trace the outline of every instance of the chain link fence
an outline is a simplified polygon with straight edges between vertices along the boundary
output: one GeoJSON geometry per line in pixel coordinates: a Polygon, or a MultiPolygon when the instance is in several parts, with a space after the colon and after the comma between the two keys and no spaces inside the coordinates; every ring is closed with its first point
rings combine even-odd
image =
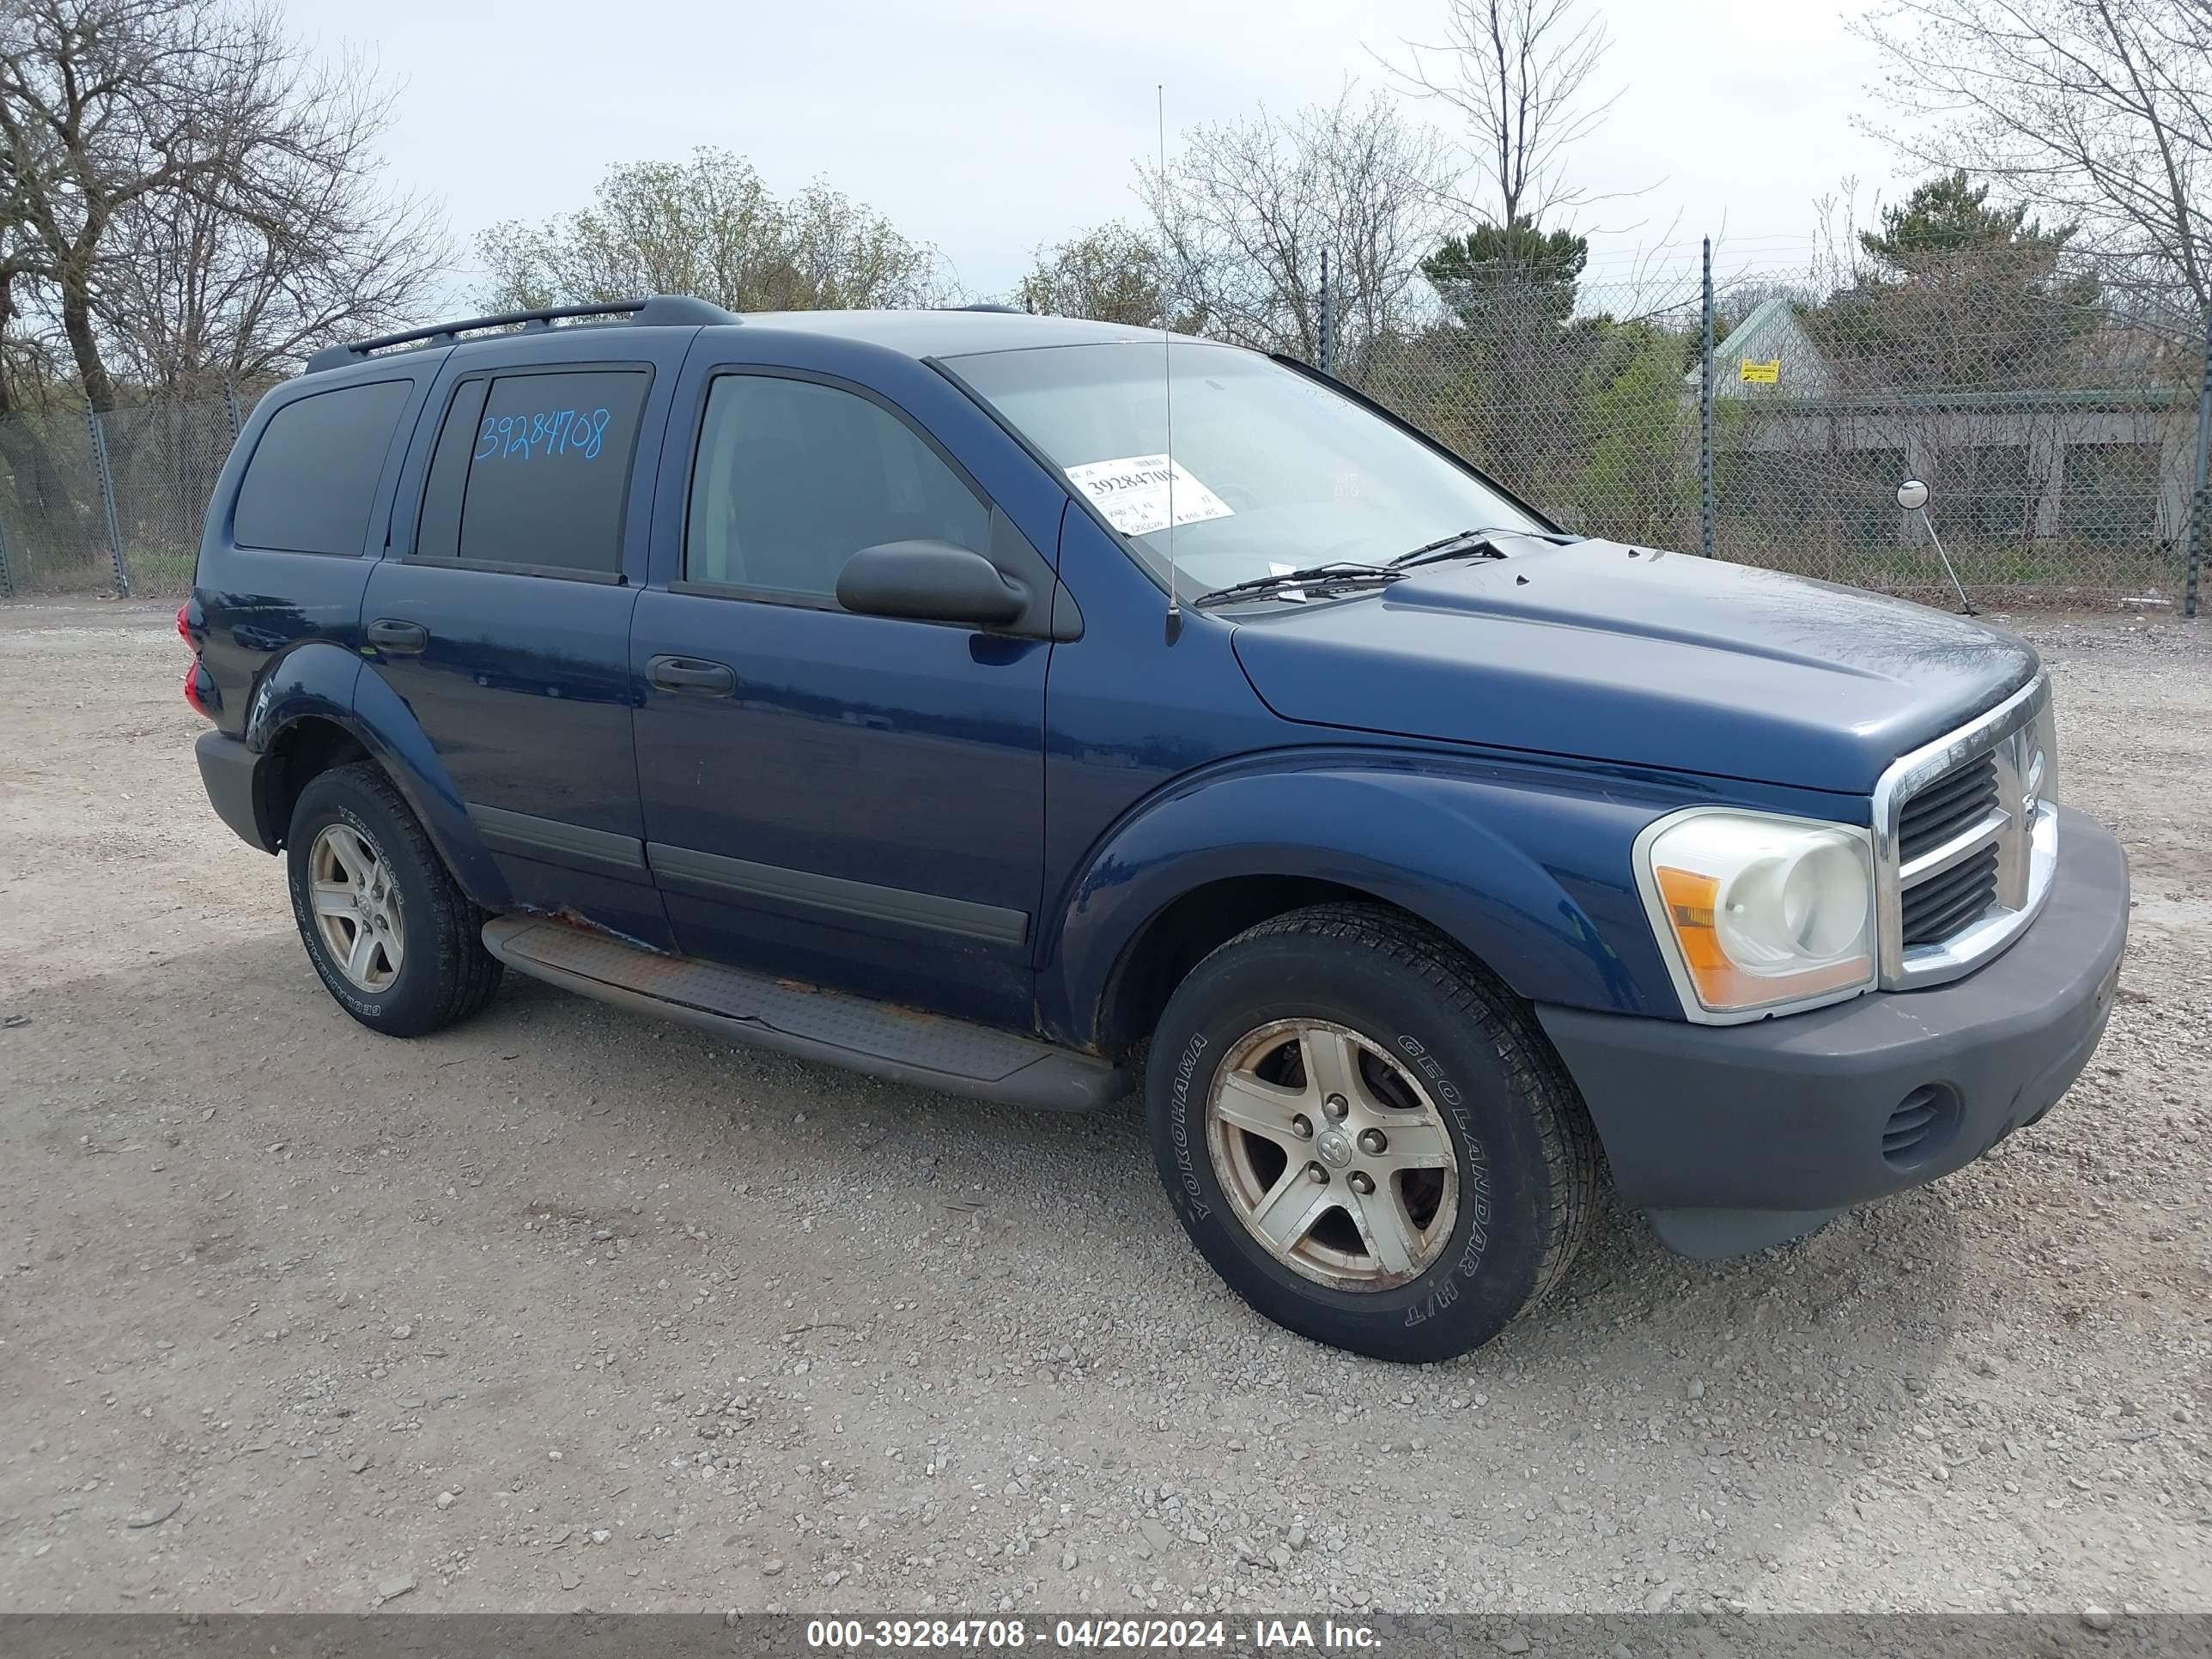
{"type": "MultiPolygon", "coordinates": [[[[1342,380],[1438,437],[1571,529],[1942,602],[1951,592],[1937,546],[1978,599],[1992,605],[2124,601],[2193,610],[2207,523],[2205,456],[2212,434],[2212,368],[2203,321],[2161,311],[2051,255],[1984,250],[1915,257],[1911,267],[1827,285],[1744,277],[1603,283],[1553,268],[1478,271],[1445,289],[1425,320],[1353,342],[1328,338],[1322,357],[1342,380]],[[1929,486],[1925,513],[1900,509],[1895,491],[1912,477],[1929,486]]],[[[99,416],[59,405],[0,420],[0,596],[108,590],[171,596],[188,588],[206,504],[255,389],[140,402],[99,416]]]]}
{"type": "Polygon", "coordinates": [[[1941,602],[1952,592],[1938,545],[1968,586],[1990,603],[2111,601],[2179,606],[2194,599],[2191,538],[2203,537],[2208,340],[2198,321],[2105,299],[2094,272],[2021,268],[1987,253],[1920,260],[1911,273],[1822,293],[1802,283],[1735,280],[1715,297],[1702,280],[1608,285],[1501,274],[1455,285],[1428,325],[1336,353],[1345,380],[1448,443],[1572,529],[1941,602]],[[1928,485],[1926,514],[1901,509],[1896,490],[1909,477],[1928,485]]]}
{"type": "Polygon", "coordinates": [[[0,421],[0,597],[107,592],[179,598],[190,587],[206,507],[251,398],[225,389],[209,396],[151,400],[100,414],[58,404],[0,421]]]}
{"type": "Polygon", "coordinates": [[[1575,295],[1529,285],[1499,286],[1462,300],[1455,316],[1412,333],[1383,337],[1339,358],[1340,377],[1483,467],[1520,496],[1574,529],[1663,547],[1696,549],[1698,544],[1698,404],[1696,392],[1699,313],[1697,296],[1621,295],[1641,302],[1633,313],[1571,314],[1575,295]]]}

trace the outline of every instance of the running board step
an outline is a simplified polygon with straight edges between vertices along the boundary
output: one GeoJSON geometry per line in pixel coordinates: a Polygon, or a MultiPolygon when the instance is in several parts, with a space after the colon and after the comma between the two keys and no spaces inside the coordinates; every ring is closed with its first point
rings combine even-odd
{"type": "Polygon", "coordinates": [[[736,1041],[891,1079],[1003,1103],[1067,1110],[1096,1110],[1129,1092],[1129,1074],[1100,1060],[996,1030],[691,958],[663,955],[569,923],[514,914],[489,921],[482,935],[487,951],[518,972],[616,1006],[680,1020],[736,1041]]]}

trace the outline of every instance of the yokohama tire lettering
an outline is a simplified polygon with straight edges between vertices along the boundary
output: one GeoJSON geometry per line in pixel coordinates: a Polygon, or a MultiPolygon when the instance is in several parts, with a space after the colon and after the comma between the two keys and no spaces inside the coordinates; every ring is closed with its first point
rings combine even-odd
{"type": "Polygon", "coordinates": [[[1189,1089],[1202,1051],[1207,1045],[1203,1034],[1194,1034],[1179,1061],[1170,1098],[1170,1136],[1186,1197],[1194,1216],[1201,1219],[1210,1215],[1210,1208],[1203,1202],[1202,1191],[1194,1165],[1188,1116],[1189,1089]]]}

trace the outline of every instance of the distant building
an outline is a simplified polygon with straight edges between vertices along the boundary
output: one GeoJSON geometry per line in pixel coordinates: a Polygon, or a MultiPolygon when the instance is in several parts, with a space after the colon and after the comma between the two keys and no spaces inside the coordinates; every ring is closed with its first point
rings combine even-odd
{"type": "MultiPolygon", "coordinates": [[[[1760,302],[1715,349],[1715,443],[1722,518],[1767,535],[1821,532],[1859,547],[1910,544],[1922,538],[1917,520],[1894,507],[1893,490],[1907,477],[1924,479],[1940,534],[1986,545],[2043,543],[2151,545],[2178,543],[2185,531],[2193,473],[2195,393],[2169,386],[1851,392],[1784,296],[1760,302]]],[[[1684,378],[1688,397],[1696,398],[1700,374],[1694,368],[1684,378]]]]}

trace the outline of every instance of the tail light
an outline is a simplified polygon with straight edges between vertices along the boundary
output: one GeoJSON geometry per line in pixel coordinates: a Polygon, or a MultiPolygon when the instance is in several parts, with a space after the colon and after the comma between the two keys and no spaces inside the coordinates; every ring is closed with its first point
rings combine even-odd
{"type": "Polygon", "coordinates": [[[214,720],[220,703],[220,692],[199,658],[200,644],[194,633],[191,617],[191,605],[189,600],[177,611],[176,630],[193,653],[193,659],[185,672],[182,685],[183,695],[189,706],[204,719],[214,720]]]}
{"type": "MultiPolygon", "coordinates": [[[[214,713],[204,698],[204,685],[205,672],[202,665],[196,660],[187,669],[184,677],[182,688],[185,699],[196,713],[210,720],[215,718],[214,713]]],[[[211,685],[208,685],[205,690],[212,690],[211,685]]]]}

